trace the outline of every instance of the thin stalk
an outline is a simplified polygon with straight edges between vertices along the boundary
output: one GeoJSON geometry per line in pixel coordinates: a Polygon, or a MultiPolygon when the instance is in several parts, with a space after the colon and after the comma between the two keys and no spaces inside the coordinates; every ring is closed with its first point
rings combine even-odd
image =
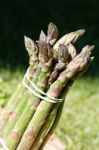
{"type": "MultiPolygon", "coordinates": [[[[61,96],[64,100],[58,107],[57,113],[55,117],[54,122],[51,127],[49,131],[50,132],[48,132],[45,134],[46,136],[43,135],[42,142],[41,144],[41,141],[39,145],[41,146],[39,146],[40,150],[43,150],[43,148],[49,139],[51,135],[52,135],[58,124],[61,117],[64,106],[65,100],[68,92],[74,81],[74,78],[73,80],[69,81],[67,86],[66,87],[63,91],[61,95],[61,96]]],[[[48,121],[47,119],[46,123],[48,121]]],[[[38,134],[37,138],[39,136],[38,134]]],[[[47,130],[46,128],[45,130],[47,130]]],[[[43,130],[42,131],[43,133],[43,130]]]]}
{"type": "MultiPolygon", "coordinates": [[[[30,94],[27,89],[23,97],[16,108],[13,112],[11,116],[10,116],[8,121],[5,126],[3,130],[2,129],[2,134],[3,138],[6,138],[9,134],[18,120],[19,118],[20,120],[20,116],[24,110],[27,105],[29,97],[30,97],[30,94]]],[[[37,68],[37,70],[35,74],[35,77],[32,77],[32,82],[34,82],[36,84],[38,78],[37,78],[40,72],[40,68],[37,68]]]]}
{"type": "MultiPolygon", "coordinates": [[[[7,122],[9,118],[9,117],[15,109],[19,103],[20,101],[23,97],[24,93],[26,89],[22,84],[20,84],[17,89],[14,95],[8,103],[1,116],[0,117],[0,130],[2,130],[7,122]]],[[[35,73],[35,68],[38,60],[37,53],[38,50],[36,45],[30,38],[26,37],[24,38],[25,44],[25,46],[27,50],[30,57],[30,68],[33,68],[31,69],[33,73],[34,71],[35,73]]]]}
{"type": "MultiPolygon", "coordinates": [[[[21,112],[23,111],[19,109],[21,109],[21,105],[24,106],[23,108],[25,107],[25,103],[26,103],[24,99],[25,99],[25,96],[28,97],[29,95],[25,86],[23,86],[22,82],[18,89],[16,93],[17,94],[15,99],[15,96],[11,99],[9,103],[8,102],[7,111],[5,108],[5,113],[2,114],[1,126],[2,134],[3,132],[3,127],[5,131],[5,132],[10,130],[14,125],[16,122],[15,120],[11,120],[10,118],[9,122],[8,120],[10,115],[12,114],[13,117],[13,114],[12,113],[16,111],[17,111],[17,114],[18,114],[18,111],[20,116],[21,112]],[[2,119],[5,117],[6,114],[6,119],[2,119]],[[27,91],[27,95],[26,93],[27,91]],[[6,122],[8,121],[8,123],[6,122]],[[25,92],[25,95],[24,94],[25,92]]],[[[38,50],[36,45],[30,38],[26,37],[25,38],[25,46],[29,54],[30,58],[30,66],[29,75],[34,82],[35,82],[36,84],[38,75],[40,72],[40,68],[39,66],[37,70],[36,71],[37,60],[38,62],[37,53],[38,50]]],[[[15,117],[16,121],[18,119],[18,116],[19,115],[16,115],[17,117],[15,117]]],[[[29,84],[28,82],[27,84],[29,84]]]]}
{"type": "Polygon", "coordinates": [[[0,131],[3,129],[8,120],[10,115],[11,115],[13,111],[16,107],[19,102],[20,98],[21,100],[22,94],[23,93],[25,92],[25,87],[21,84],[19,84],[17,90],[16,91],[9,102],[8,103],[6,107],[4,108],[0,117],[0,131]]]}
{"type": "Polygon", "coordinates": [[[54,122],[56,115],[58,107],[57,103],[52,109],[51,112],[50,112],[48,117],[47,117],[44,125],[41,129],[36,139],[35,140],[35,141],[32,146],[31,150],[38,150],[43,142],[44,142],[44,140],[52,126],[54,122]]]}

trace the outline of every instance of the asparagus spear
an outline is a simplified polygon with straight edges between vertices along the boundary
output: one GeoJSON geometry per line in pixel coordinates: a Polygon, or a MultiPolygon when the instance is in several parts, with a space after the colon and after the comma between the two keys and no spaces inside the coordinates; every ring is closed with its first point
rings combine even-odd
{"type": "MultiPolygon", "coordinates": [[[[2,113],[2,115],[0,117],[0,130],[1,130],[3,129],[5,125],[8,120],[9,117],[12,113],[16,107],[19,103],[22,98],[23,96],[24,98],[24,94],[26,90],[27,89],[23,86],[22,82],[18,87],[18,88],[15,93],[14,95],[8,103],[7,106],[2,113]]],[[[30,67],[31,65],[30,69],[31,70],[30,72],[30,76],[32,71],[32,75],[34,71],[35,72],[37,60],[38,60],[37,53],[37,46],[35,44],[30,38],[26,37],[25,38],[25,46],[27,50],[30,57],[30,67]]],[[[35,77],[37,78],[36,75],[35,77]]]]}
{"type": "MultiPolygon", "coordinates": [[[[32,149],[30,150],[34,150],[34,144],[36,143],[40,143],[38,144],[40,149],[41,150],[43,150],[43,148],[47,142],[50,137],[53,133],[59,121],[62,114],[62,112],[64,105],[66,97],[67,94],[74,81],[74,79],[72,80],[70,80],[67,85],[65,89],[64,87],[64,89],[61,95],[62,95],[62,96],[64,100],[59,106],[58,104],[58,108],[57,113],[56,115],[53,123],[52,126],[49,127],[49,131],[46,126],[45,124],[41,130],[41,134],[42,132],[41,139],[39,135],[37,137],[37,138],[32,146],[32,149]],[[45,125],[45,129],[44,127],[45,125]],[[39,136],[39,139],[38,137],[39,136]]],[[[46,124],[49,123],[49,125],[51,121],[47,119],[46,124]]],[[[76,76],[77,78],[77,75],[76,76]]]]}
{"type": "Polygon", "coordinates": [[[16,99],[19,99],[20,99],[22,95],[20,94],[23,93],[24,93],[24,86],[21,84],[19,84],[16,91],[15,92],[11,99],[7,105],[2,111],[0,118],[0,130],[3,128],[7,121],[9,117],[13,111],[15,105],[16,107],[17,104],[16,99]],[[12,102],[12,105],[9,103],[12,102]],[[16,97],[17,95],[17,98],[16,97]]]}
{"type": "MultiPolygon", "coordinates": [[[[39,63],[39,66],[36,70],[36,67],[38,63],[38,59],[37,55],[38,51],[37,45],[29,38],[25,36],[24,38],[25,40],[25,46],[29,54],[30,58],[30,64],[29,62],[30,66],[29,71],[29,75],[31,79],[34,83],[36,83],[38,78],[39,72],[40,74],[41,63],[39,63]]],[[[3,135],[3,137],[8,135],[8,134],[14,126],[19,117],[23,110],[23,108],[25,108],[28,98],[30,95],[30,94],[26,88],[25,87],[25,86],[23,87],[26,89],[25,96],[24,94],[22,98],[21,96],[21,102],[20,100],[19,104],[12,114],[7,123],[5,127],[2,131],[3,135]]],[[[29,84],[28,82],[27,84],[29,84]]]]}
{"type": "Polygon", "coordinates": [[[58,40],[56,44],[55,44],[53,48],[54,48],[55,52],[54,50],[54,57],[57,58],[58,54],[58,49],[60,44],[62,44],[66,46],[67,45],[70,43],[74,43],[84,34],[85,30],[83,29],[79,29],[81,30],[78,30],[74,32],[69,33],[65,35],[60,39],[58,40]]]}
{"type": "Polygon", "coordinates": [[[27,105],[27,100],[29,95],[25,95],[27,96],[23,95],[26,97],[22,100],[21,101],[18,106],[17,108],[16,106],[16,108],[10,116],[7,123],[6,124],[4,128],[3,128],[1,132],[1,136],[4,137],[8,135],[8,134],[11,130],[18,119],[22,112],[25,107],[26,103],[27,105]]]}
{"type": "MultiPolygon", "coordinates": [[[[58,97],[64,86],[66,86],[66,83],[78,72],[84,70],[84,69],[89,63],[91,59],[90,54],[91,56],[91,51],[93,48],[93,46],[88,46],[84,47],[80,54],[79,54],[68,64],[66,69],[60,74],[57,80],[52,84],[47,92],[47,94],[54,97],[58,97]]],[[[53,104],[47,101],[41,101],[41,102],[37,108],[37,109],[27,128],[18,146],[17,150],[21,150],[23,149],[27,150],[30,149],[33,143],[34,142],[37,135],[45,121],[46,117],[48,116],[49,112],[51,109],[53,105],[53,104]]],[[[9,139],[5,141],[8,146],[9,147],[11,141],[9,139]]],[[[45,98],[49,99],[48,97],[45,98]]]]}
{"type": "Polygon", "coordinates": [[[54,45],[58,37],[58,30],[56,25],[52,23],[51,22],[48,26],[47,37],[47,43],[49,43],[52,47],[54,45]]]}
{"type": "Polygon", "coordinates": [[[63,70],[66,66],[68,62],[70,56],[67,46],[66,46],[62,44],[60,46],[59,44],[58,55],[58,59],[57,57],[58,60],[54,67],[52,72],[51,73],[50,77],[48,81],[48,88],[54,80],[58,77],[59,73],[59,71],[63,70]]]}
{"type": "Polygon", "coordinates": [[[54,122],[56,115],[58,107],[58,105],[55,105],[52,109],[50,113],[49,114],[48,118],[46,118],[46,122],[39,132],[39,134],[35,140],[35,141],[32,146],[31,150],[33,149],[34,150],[38,150],[41,144],[43,143],[44,139],[47,135],[47,134],[52,126],[54,122]]]}

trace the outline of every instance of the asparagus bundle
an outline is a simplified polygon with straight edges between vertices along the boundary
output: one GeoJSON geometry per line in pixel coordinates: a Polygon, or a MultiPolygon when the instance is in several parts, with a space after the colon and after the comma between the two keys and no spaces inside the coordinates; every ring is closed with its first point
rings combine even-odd
{"type": "Polygon", "coordinates": [[[26,87],[22,88],[26,91],[23,98],[20,100],[16,98],[16,104],[12,101],[9,106],[15,104],[14,110],[11,115],[7,118],[8,122],[6,120],[6,124],[3,125],[2,134],[5,143],[10,150],[31,150],[29,149],[36,150],[41,149],[57,124],[59,119],[61,115],[61,111],[64,103],[65,97],[70,86],[79,74],[81,74],[87,67],[90,63],[93,57],[90,57],[93,46],[86,45],[78,55],[73,43],[76,42],[79,37],[83,35],[84,30],[80,30],[67,34],[57,41],[58,34],[58,30],[56,26],[52,23],[50,23],[48,27],[47,37],[43,31],[41,31],[40,37],[38,41],[34,42],[29,38],[25,36],[25,45],[30,57],[30,66],[26,75],[25,76],[28,81],[24,81],[26,87]],[[14,115],[14,120],[13,118],[14,115]]]}

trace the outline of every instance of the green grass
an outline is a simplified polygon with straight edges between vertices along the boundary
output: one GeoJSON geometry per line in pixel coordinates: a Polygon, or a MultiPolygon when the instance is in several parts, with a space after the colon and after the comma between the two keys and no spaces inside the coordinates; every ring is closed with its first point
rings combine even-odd
{"type": "Polygon", "coordinates": [[[66,100],[62,116],[59,123],[57,130],[56,129],[57,133],[63,142],[65,143],[68,150],[98,150],[99,148],[99,83],[99,79],[94,79],[94,80],[89,78],[85,78],[83,79],[78,79],[73,86],[68,95],[66,99],[66,100]]]}
{"type": "Polygon", "coordinates": [[[9,69],[0,69],[0,107],[4,107],[7,103],[13,93],[15,92],[17,85],[22,79],[24,73],[24,69],[20,70],[22,69],[18,68],[14,70],[14,69],[12,70],[8,68],[9,69]]]}
{"type": "MultiPolygon", "coordinates": [[[[97,78],[91,79],[93,78],[88,77],[84,78],[79,78],[75,83],[67,96],[64,108],[63,113],[58,126],[56,130],[56,132],[62,141],[65,143],[67,150],[98,150],[99,148],[99,91],[99,79],[97,78]]],[[[24,69],[18,69],[14,70],[8,69],[1,69],[0,72],[0,106],[5,106],[7,102],[15,90],[17,85],[22,79],[24,73],[24,69]]]]}

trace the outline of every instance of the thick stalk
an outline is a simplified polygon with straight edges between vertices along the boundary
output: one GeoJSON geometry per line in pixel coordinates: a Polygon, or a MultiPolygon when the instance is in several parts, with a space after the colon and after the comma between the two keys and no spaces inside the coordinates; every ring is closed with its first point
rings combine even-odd
{"type": "Polygon", "coordinates": [[[21,84],[19,84],[17,89],[15,93],[12,97],[10,101],[8,103],[6,107],[4,108],[0,117],[0,131],[1,131],[7,122],[9,118],[9,117],[12,113],[14,109],[15,109],[18,104],[20,100],[24,94],[26,88],[21,84]]]}
{"type": "MultiPolygon", "coordinates": [[[[27,104],[28,99],[30,95],[30,94],[27,89],[25,93],[23,96],[23,97],[16,108],[13,112],[11,116],[9,118],[8,123],[7,121],[6,125],[2,131],[2,134],[3,138],[7,137],[13,128],[16,123],[20,117],[21,113],[23,112],[27,104]]],[[[36,84],[38,77],[38,76],[40,72],[40,68],[38,66],[38,70],[37,68],[35,75],[32,77],[32,81],[36,84]]]]}
{"type": "Polygon", "coordinates": [[[17,105],[18,101],[18,97],[19,99],[22,95],[23,91],[25,91],[25,89],[26,89],[22,83],[20,83],[17,88],[15,92],[11,98],[8,102],[6,107],[11,107],[12,104],[12,108],[14,104],[17,105]],[[13,101],[14,101],[14,102],[13,103],[13,101]]]}
{"type": "MultiPolygon", "coordinates": [[[[7,106],[2,114],[0,118],[0,129],[1,131],[4,127],[9,118],[9,117],[12,113],[15,108],[16,108],[20,101],[20,99],[22,99],[24,95],[24,93],[26,89],[22,84],[20,85],[19,85],[17,90],[16,91],[14,95],[8,103],[7,106]]],[[[35,68],[38,60],[37,56],[37,52],[38,50],[36,45],[30,38],[26,37],[24,38],[25,42],[25,46],[27,50],[30,57],[30,68],[32,68],[32,72],[35,72],[35,68]]]]}
{"type": "MultiPolygon", "coordinates": [[[[63,91],[61,95],[61,97],[65,100],[59,105],[56,116],[55,117],[54,122],[51,127],[49,131],[49,132],[46,133],[46,136],[43,135],[42,142],[42,144],[40,141],[40,147],[39,145],[40,150],[43,150],[43,148],[49,139],[50,137],[53,133],[56,128],[58,123],[59,123],[60,118],[62,114],[63,109],[66,97],[67,94],[74,81],[74,79],[72,80],[70,80],[67,85],[65,89],[63,91]]],[[[38,134],[37,138],[39,136],[38,134]]]]}
{"type": "Polygon", "coordinates": [[[2,128],[1,135],[3,138],[7,136],[13,127],[20,116],[27,103],[27,100],[29,96],[29,92],[28,95],[23,95],[26,97],[22,100],[21,100],[19,104],[10,116],[8,120],[8,121],[3,129],[2,128]]]}
{"type": "Polygon", "coordinates": [[[36,139],[35,140],[35,141],[32,146],[31,150],[38,150],[43,142],[44,142],[44,140],[52,126],[54,122],[56,115],[58,107],[57,103],[52,109],[47,118],[46,119],[44,126],[42,127],[36,139]]]}

